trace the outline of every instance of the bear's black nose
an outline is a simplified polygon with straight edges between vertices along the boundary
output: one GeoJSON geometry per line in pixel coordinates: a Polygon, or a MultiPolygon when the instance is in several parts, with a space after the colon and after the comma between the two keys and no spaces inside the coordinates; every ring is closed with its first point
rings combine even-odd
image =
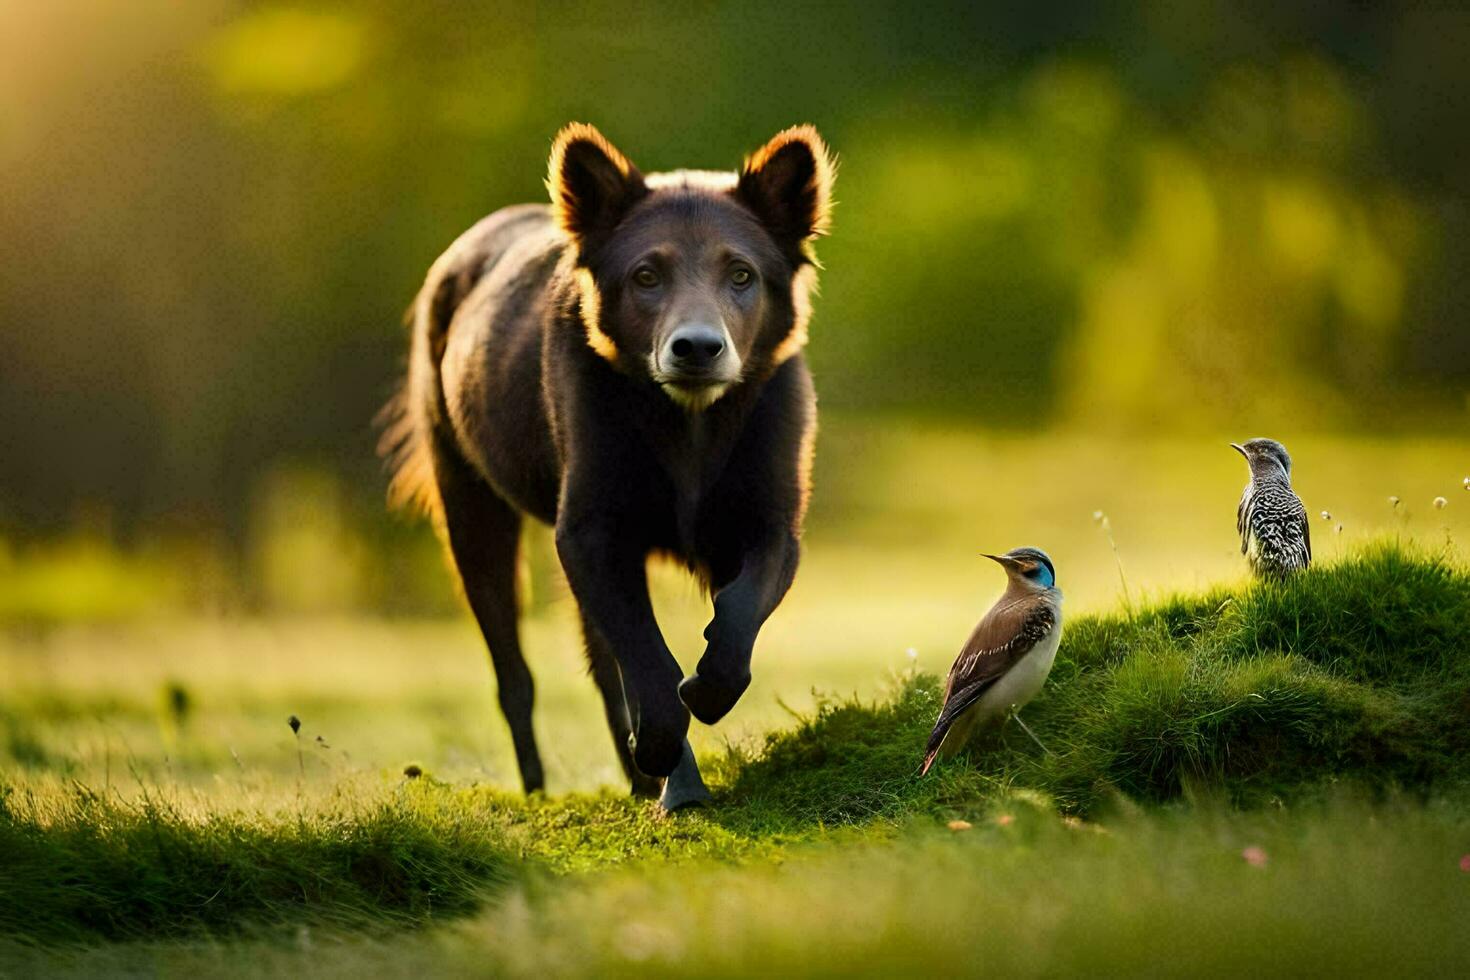
{"type": "Polygon", "coordinates": [[[679,327],[670,336],[665,347],[665,366],[680,371],[699,372],[711,369],[725,351],[725,336],[721,329],[706,324],[694,324],[679,327]]]}

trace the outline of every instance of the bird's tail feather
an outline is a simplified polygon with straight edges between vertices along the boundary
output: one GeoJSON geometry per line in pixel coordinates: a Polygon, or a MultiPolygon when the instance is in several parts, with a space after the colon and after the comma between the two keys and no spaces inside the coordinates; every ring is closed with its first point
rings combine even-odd
{"type": "Polygon", "coordinates": [[[953,755],[962,747],[974,725],[975,719],[971,709],[979,699],[994,683],[995,677],[987,677],[951,695],[945,702],[929,738],[920,775],[926,774],[937,757],[953,755]],[[944,745],[953,730],[955,737],[945,752],[944,745]],[[958,722],[959,728],[954,730],[958,722]]]}
{"type": "Polygon", "coordinates": [[[950,728],[950,724],[942,720],[936,726],[929,739],[919,773],[920,776],[926,775],[939,756],[946,736],[950,728]]]}

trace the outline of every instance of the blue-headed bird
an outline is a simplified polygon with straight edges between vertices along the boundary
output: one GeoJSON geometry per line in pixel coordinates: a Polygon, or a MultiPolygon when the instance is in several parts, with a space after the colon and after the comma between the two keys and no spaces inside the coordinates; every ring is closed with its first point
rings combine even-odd
{"type": "Polygon", "coordinates": [[[942,707],[927,746],[920,774],[926,773],[939,756],[948,758],[960,750],[977,727],[993,724],[1014,716],[1033,740],[1037,739],[1015,713],[1040,691],[1052,667],[1062,632],[1061,594],[1056,585],[1055,568],[1049,556],[1036,548],[1019,548],[1002,555],[985,555],[1003,567],[1009,579],[1006,591],[976,627],[949,672],[942,707]]]}
{"type": "Polygon", "coordinates": [[[1250,478],[1238,506],[1237,529],[1241,538],[1241,549],[1258,577],[1281,578],[1309,566],[1311,561],[1310,528],[1306,508],[1292,488],[1290,476],[1292,463],[1289,454],[1280,442],[1265,438],[1254,438],[1243,444],[1230,445],[1244,456],[1250,469],[1250,478]]]}

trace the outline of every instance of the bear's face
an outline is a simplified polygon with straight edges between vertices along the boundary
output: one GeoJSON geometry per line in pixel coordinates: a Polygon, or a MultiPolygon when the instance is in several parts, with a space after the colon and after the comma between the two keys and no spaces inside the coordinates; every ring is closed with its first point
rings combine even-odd
{"type": "Polygon", "coordinates": [[[740,175],[685,171],[645,178],[591,127],[573,126],[563,131],[552,154],[549,184],[559,223],[571,238],[576,252],[582,318],[589,345],[622,372],[658,384],[667,395],[694,412],[710,406],[734,385],[764,377],[804,344],[809,292],[816,278],[809,241],[825,231],[832,167],[819,137],[808,126],[785,132],[749,159],[740,175]]]}

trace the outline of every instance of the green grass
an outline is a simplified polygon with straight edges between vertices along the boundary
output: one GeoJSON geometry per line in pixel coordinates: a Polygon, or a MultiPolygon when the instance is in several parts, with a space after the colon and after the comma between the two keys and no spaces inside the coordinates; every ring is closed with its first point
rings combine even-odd
{"type": "Polygon", "coordinates": [[[529,869],[488,895],[480,912],[430,929],[393,933],[292,916],[265,934],[83,946],[33,946],[0,940],[0,968],[21,975],[212,975],[348,977],[481,974],[526,976],[945,975],[980,972],[1028,976],[1069,974],[1226,975],[1460,975],[1470,963],[1470,877],[1458,865],[1470,842],[1470,822],[1463,807],[1402,801],[1372,804],[1341,795],[1303,808],[1242,811],[1195,807],[1110,815],[1103,823],[1065,823],[1045,806],[1013,798],[961,833],[924,820],[908,822],[893,843],[842,840],[843,846],[799,847],[761,860],[619,865],[591,875],[560,877],[529,869]]]}
{"type": "Polygon", "coordinates": [[[194,819],[173,803],[149,796],[131,802],[105,798],[76,785],[70,791],[41,797],[0,787],[0,853],[6,854],[5,881],[0,891],[0,933],[50,943],[235,931],[253,924],[279,923],[302,917],[315,924],[395,926],[416,924],[471,911],[483,895],[512,875],[512,863],[498,839],[470,814],[452,807],[425,805],[424,798],[404,793],[365,804],[346,799],[295,818],[220,812],[194,819]]]}
{"type": "Polygon", "coordinates": [[[997,963],[1021,973],[1081,968],[1088,959],[1049,943],[1094,941],[1117,970],[1142,966],[1151,927],[1184,938],[1201,915],[1199,947],[1181,948],[1178,971],[1252,961],[1232,935],[1286,944],[1327,928],[1362,930],[1333,949],[1349,965],[1379,938],[1399,943],[1424,967],[1466,957],[1465,937],[1448,938],[1470,907],[1470,879],[1455,863],[1470,847],[1470,822],[1446,801],[1470,800],[1470,573],[1450,559],[1383,543],[1291,580],[1170,598],[1127,615],[1079,616],[1069,622],[1052,680],[1025,715],[1050,752],[1011,729],[984,737],[968,753],[919,779],[915,765],[938,704],[937,679],[911,670],[878,699],[822,698],[791,725],[704,756],[717,806],[664,819],[649,805],[609,791],[528,800],[476,781],[342,773],[324,793],[305,768],[320,750],[309,741],[269,790],[219,792],[143,780],[144,795],[60,779],[39,756],[0,792],[0,930],[14,959],[98,969],[209,962],[219,937],[242,937],[262,965],[283,957],[279,938],[307,929],[332,938],[346,973],[379,942],[445,970],[484,954],[482,928],[497,936],[486,963],[533,973],[537,961],[571,972],[620,971],[638,963],[719,974],[782,964],[817,973],[829,965],[813,936],[834,929],[846,964],[920,972],[950,963],[997,963]],[[136,940],[123,951],[59,954],[53,946],[136,940]],[[1272,856],[1265,870],[1241,861],[1242,847],[1263,846],[1272,856]],[[403,927],[436,926],[418,939],[391,939],[403,927]],[[576,961],[552,949],[568,927],[576,961]],[[958,818],[977,830],[953,835],[941,828],[958,818]],[[633,908],[647,935],[624,922],[633,908]]]}

